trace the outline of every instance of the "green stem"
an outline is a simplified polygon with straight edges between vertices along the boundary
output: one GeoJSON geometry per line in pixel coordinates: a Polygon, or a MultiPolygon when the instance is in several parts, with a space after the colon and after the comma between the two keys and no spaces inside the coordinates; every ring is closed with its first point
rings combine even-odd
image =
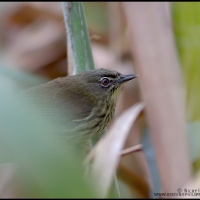
{"type": "Polygon", "coordinates": [[[70,45],[72,53],[73,66],[75,71],[75,74],[87,70],[91,70],[95,69],[92,53],[90,42],[85,15],[84,10],[83,3],[81,2],[62,2],[62,6],[67,32],[68,41],[70,45]]]}

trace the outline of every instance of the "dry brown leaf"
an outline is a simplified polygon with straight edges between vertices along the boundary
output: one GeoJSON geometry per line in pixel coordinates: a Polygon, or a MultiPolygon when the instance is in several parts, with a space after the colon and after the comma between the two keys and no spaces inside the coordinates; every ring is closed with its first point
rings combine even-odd
{"type": "Polygon", "coordinates": [[[146,109],[145,109],[153,145],[155,149],[163,192],[173,192],[186,183],[191,175],[191,168],[189,158],[186,130],[185,101],[184,90],[179,63],[178,59],[170,20],[166,12],[166,6],[164,2],[127,2],[123,4],[130,33],[131,39],[130,45],[131,43],[132,56],[134,56],[134,65],[140,78],[139,81],[141,86],[143,98],[145,102],[146,109]]]}
{"type": "Polygon", "coordinates": [[[116,120],[108,132],[95,146],[89,154],[85,161],[85,163],[87,163],[93,159],[93,161],[91,167],[91,174],[97,181],[99,185],[99,190],[101,197],[106,197],[107,194],[111,185],[116,170],[120,159],[120,153],[123,148],[125,142],[131,128],[133,124],[142,110],[143,110],[144,106],[142,103],[137,103],[139,104],[136,104],[126,111],[118,118],[116,120]]]}
{"type": "Polygon", "coordinates": [[[39,28],[28,27],[22,30],[12,43],[6,50],[5,48],[4,56],[2,59],[7,65],[12,66],[18,66],[18,68],[24,69],[30,71],[34,70],[52,61],[63,53],[65,49],[65,39],[62,33],[62,27],[58,24],[54,22],[47,22],[39,28]]]}
{"type": "MultiPolygon", "coordinates": [[[[122,156],[120,160],[120,164],[121,164],[128,170],[132,173],[137,175],[141,179],[149,186],[149,192],[153,187],[152,182],[152,178],[150,172],[149,166],[147,160],[147,159],[143,151],[138,151],[140,152],[130,154],[126,156],[122,156]]],[[[136,121],[135,121],[134,125],[131,129],[125,144],[124,147],[124,148],[128,148],[139,144],[141,142],[142,138],[142,134],[141,129],[142,131],[144,126],[145,128],[145,123],[143,114],[142,112],[136,121]]],[[[131,187],[128,184],[131,195],[134,198],[138,197],[139,199],[138,193],[140,193],[140,191],[135,192],[138,188],[137,186],[134,188],[135,185],[131,187]]]]}
{"type": "Polygon", "coordinates": [[[137,197],[144,198],[148,198],[149,196],[149,187],[146,181],[139,176],[135,173],[134,173],[126,168],[126,167],[121,164],[119,164],[117,172],[117,176],[131,188],[137,196],[137,197]]]}
{"type": "Polygon", "coordinates": [[[59,2],[27,2],[25,3],[33,8],[31,9],[35,9],[38,13],[39,16],[39,14],[43,17],[45,17],[56,20],[60,22],[63,22],[64,23],[62,10],[61,5],[61,3],[59,2]]]}
{"type": "Polygon", "coordinates": [[[9,9],[7,13],[2,16],[2,32],[3,42],[4,48],[2,48],[1,57],[1,61],[3,66],[11,67],[36,73],[51,79],[66,75],[66,60],[64,66],[62,61],[66,56],[66,43],[65,28],[63,20],[63,16],[61,6],[59,2],[55,3],[28,2],[26,3],[22,3],[17,6],[13,6],[13,9],[9,9]]]}
{"type": "Polygon", "coordinates": [[[122,54],[128,50],[129,50],[129,46],[127,45],[126,28],[126,22],[124,18],[124,16],[122,12],[121,3],[119,2],[107,2],[108,5],[109,19],[108,18],[109,24],[108,30],[109,36],[109,46],[111,50],[118,58],[122,56],[122,54]]]}

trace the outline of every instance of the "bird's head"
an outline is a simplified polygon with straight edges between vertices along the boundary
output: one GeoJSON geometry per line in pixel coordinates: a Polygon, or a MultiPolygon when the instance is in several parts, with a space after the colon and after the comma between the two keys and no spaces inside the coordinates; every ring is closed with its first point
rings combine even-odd
{"type": "Polygon", "coordinates": [[[92,70],[86,71],[80,74],[80,79],[83,84],[98,98],[100,99],[104,99],[109,96],[111,99],[112,97],[114,101],[117,101],[117,99],[123,87],[124,83],[125,83],[130,80],[136,78],[137,76],[136,74],[132,74],[124,75],[114,70],[104,69],[103,68],[96,70],[92,70]]]}

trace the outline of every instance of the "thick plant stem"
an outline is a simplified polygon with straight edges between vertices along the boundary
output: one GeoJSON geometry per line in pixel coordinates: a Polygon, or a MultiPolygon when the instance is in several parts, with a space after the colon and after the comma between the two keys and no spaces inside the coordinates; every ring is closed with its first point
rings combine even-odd
{"type": "Polygon", "coordinates": [[[62,8],[64,16],[65,23],[67,31],[67,36],[68,40],[72,53],[73,66],[76,74],[86,70],[91,70],[95,69],[90,42],[87,26],[84,10],[82,2],[62,2],[62,8]]]}
{"type": "Polygon", "coordinates": [[[173,28],[171,25],[170,18],[166,11],[166,4],[163,2],[124,2],[123,6],[130,32],[131,39],[130,41],[132,53],[134,56],[134,64],[140,77],[142,96],[146,106],[145,110],[147,119],[149,126],[152,143],[155,149],[156,156],[161,182],[162,192],[172,192],[186,184],[191,177],[192,171],[188,147],[188,141],[186,133],[185,93],[183,81],[174,38],[173,28]]]}

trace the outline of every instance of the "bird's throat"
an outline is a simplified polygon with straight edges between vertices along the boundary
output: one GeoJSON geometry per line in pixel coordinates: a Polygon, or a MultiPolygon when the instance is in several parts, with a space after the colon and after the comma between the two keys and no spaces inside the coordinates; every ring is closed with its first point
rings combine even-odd
{"type": "Polygon", "coordinates": [[[123,87],[124,86],[119,86],[121,87],[118,87],[112,95],[111,98],[112,101],[115,102],[115,105],[117,101],[123,87]]]}

